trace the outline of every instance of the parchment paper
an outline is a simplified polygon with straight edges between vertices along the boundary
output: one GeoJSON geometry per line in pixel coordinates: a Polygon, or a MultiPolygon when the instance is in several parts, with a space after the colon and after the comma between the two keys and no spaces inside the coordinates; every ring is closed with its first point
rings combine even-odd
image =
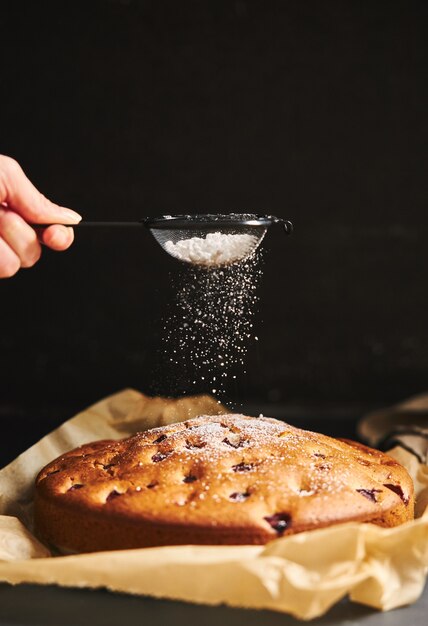
{"type": "MultiPolygon", "coordinates": [[[[303,619],[310,619],[320,615],[348,593],[353,600],[385,611],[414,601],[422,594],[428,562],[428,511],[417,520],[392,529],[383,529],[370,524],[349,523],[278,539],[265,546],[178,546],[54,557],[31,534],[31,507],[34,477],[42,467],[65,451],[87,442],[104,438],[120,438],[141,430],[203,414],[226,412],[214,399],[207,396],[179,400],[151,399],[133,390],[125,390],[90,407],[45,437],[0,472],[0,581],[12,583],[33,583],[80,587],[105,587],[111,590],[207,604],[225,603],[232,606],[271,609],[286,612],[303,619]]],[[[390,452],[415,473],[414,456],[401,449],[390,452]]],[[[426,489],[428,480],[425,474],[426,483],[418,483],[418,489],[426,489]]]]}

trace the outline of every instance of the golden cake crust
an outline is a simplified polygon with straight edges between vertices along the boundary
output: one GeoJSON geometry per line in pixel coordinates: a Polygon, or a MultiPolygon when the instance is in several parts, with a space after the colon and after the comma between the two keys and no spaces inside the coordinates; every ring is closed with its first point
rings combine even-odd
{"type": "Polygon", "coordinates": [[[45,467],[37,476],[35,500],[35,528],[39,537],[51,544],[72,551],[91,551],[185,544],[262,544],[281,536],[352,520],[394,526],[413,518],[414,498],[412,480],[405,469],[391,457],[352,441],[340,440],[294,427],[272,418],[253,418],[241,415],[200,416],[202,417],[149,430],[120,441],[100,441],[82,446],[63,455],[45,467]]]}

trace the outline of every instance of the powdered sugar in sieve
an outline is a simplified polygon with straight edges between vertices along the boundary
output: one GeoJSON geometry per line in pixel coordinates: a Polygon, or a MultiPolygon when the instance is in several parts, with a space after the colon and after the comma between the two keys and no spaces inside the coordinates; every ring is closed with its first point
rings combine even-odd
{"type": "Polygon", "coordinates": [[[186,239],[182,239],[174,243],[171,239],[165,242],[165,249],[169,254],[178,259],[185,262],[208,267],[213,266],[229,265],[242,260],[251,255],[258,246],[260,238],[249,234],[229,234],[218,232],[209,233],[204,237],[193,237],[186,239]]]}

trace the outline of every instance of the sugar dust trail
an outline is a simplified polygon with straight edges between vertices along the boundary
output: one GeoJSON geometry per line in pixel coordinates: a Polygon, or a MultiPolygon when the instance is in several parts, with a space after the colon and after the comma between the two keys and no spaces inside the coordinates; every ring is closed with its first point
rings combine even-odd
{"type": "Polygon", "coordinates": [[[258,252],[244,262],[217,268],[201,268],[196,266],[184,265],[174,283],[170,303],[164,323],[160,358],[162,369],[168,378],[168,395],[180,395],[192,393],[210,393],[224,400],[229,386],[236,387],[238,378],[245,374],[245,358],[248,350],[258,339],[254,331],[254,319],[258,303],[257,288],[262,275],[262,253],[258,252]]]}

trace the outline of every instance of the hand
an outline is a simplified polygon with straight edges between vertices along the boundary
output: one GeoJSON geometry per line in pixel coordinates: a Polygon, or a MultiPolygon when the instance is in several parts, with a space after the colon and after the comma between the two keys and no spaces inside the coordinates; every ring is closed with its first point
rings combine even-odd
{"type": "Polygon", "coordinates": [[[15,275],[20,268],[27,268],[33,266],[39,259],[41,255],[41,243],[57,251],[65,250],[72,244],[74,237],[73,229],[62,225],[53,225],[43,229],[38,229],[38,233],[28,224],[51,224],[57,222],[61,224],[76,224],[81,220],[81,216],[72,210],[56,205],[43,196],[34,186],[25,175],[19,164],[10,157],[0,155],[0,278],[6,278],[15,275]]]}

